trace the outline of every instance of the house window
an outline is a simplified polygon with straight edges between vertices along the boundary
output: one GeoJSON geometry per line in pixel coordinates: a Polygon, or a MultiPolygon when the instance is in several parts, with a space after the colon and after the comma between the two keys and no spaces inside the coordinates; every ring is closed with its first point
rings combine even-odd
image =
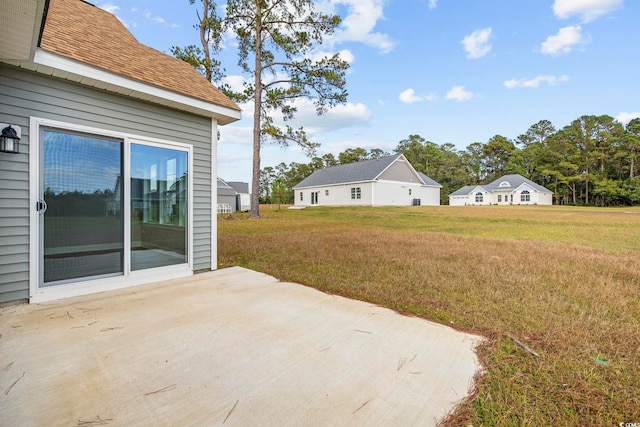
{"type": "Polygon", "coordinates": [[[329,189],[325,190],[325,196],[329,196],[329,190],[327,190],[329,189]]]}
{"type": "Polygon", "coordinates": [[[314,205],[318,204],[318,200],[319,192],[311,192],[311,204],[314,205]]]}
{"type": "Polygon", "coordinates": [[[526,190],[525,190],[521,192],[521,202],[530,202],[530,192],[526,190]]]}
{"type": "Polygon", "coordinates": [[[477,192],[475,196],[475,202],[478,203],[482,203],[483,201],[483,194],[481,192],[477,192]]]}
{"type": "Polygon", "coordinates": [[[300,195],[300,197],[299,198],[302,203],[303,199],[303,193],[301,190],[300,195]]]}
{"type": "Polygon", "coordinates": [[[359,187],[355,187],[351,188],[351,199],[353,200],[357,199],[361,199],[361,188],[359,187]]]}
{"type": "Polygon", "coordinates": [[[497,198],[497,202],[500,203],[502,202],[502,195],[498,195],[497,198]]]}

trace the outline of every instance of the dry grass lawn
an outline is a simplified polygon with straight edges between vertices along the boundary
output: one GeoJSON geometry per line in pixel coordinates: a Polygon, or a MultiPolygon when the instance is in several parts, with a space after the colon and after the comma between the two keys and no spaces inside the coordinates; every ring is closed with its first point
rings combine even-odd
{"type": "Polygon", "coordinates": [[[245,220],[242,215],[219,221],[219,267],[238,265],[337,294],[360,299],[488,337],[488,343],[477,351],[488,372],[478,383],[476,394],[445,422],[451,425],[582,425],[617,425],[621,422],[640,422],[640,209],[618,209],[539,207],[439,207],[373,208],[309,208],[301,211],[262,207],[263,220],[245,220]],[[536,355],[517,344],[516,340],[530,348],[536,355]]]}

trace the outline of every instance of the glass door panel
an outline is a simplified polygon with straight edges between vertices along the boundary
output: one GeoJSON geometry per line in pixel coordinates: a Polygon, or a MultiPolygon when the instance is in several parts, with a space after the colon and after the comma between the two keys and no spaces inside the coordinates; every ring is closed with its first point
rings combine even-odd
{"type": "Polygon", "coordinates": [[[130,155],[131,161],[131,267],[132,271],[150,268],[188,263],[188,229],[187,225],[188,211],[188,155],[186,151],[132,143],[130,155]]]}
{"type": "Polygon", "coordinates": [[[43,128],[41,135],[42,149],[41,199],[45,202],[40,208],[42,257],[41,284],[45,286],[69,282],[74,279],[123,274],[124,252],[123,189],[121,183],[123,167],[123,141],[108,138],[43,128]]]}

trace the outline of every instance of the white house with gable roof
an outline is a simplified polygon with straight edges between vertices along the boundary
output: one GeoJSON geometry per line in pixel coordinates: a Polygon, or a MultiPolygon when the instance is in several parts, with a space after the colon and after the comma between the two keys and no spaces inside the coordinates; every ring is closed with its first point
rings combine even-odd
{"type": "Polygon", "coordinates": [[[518,174],[513,174],[504,176],[486,185],[473,185],[463,187],[449,195],[449,205],[454,206],[477,205],[552,205],[552,192],[544,187],[518,174]]]}
{"type": "Polygon", "coordinates": [[[294,187],[294,206],[313,206],[317,205],[334,206],[400,206],[423,205],[436,206],[440,205],[440,191],[441,185],[424,174],[416,171],[403,154],[396,154],[375,159],[331,167],[316,171],[294,187]]]}

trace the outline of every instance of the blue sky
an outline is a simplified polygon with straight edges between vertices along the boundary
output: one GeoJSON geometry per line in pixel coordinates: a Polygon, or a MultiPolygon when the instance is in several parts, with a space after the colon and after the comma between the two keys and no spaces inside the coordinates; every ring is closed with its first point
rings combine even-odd
{"type": "MultiPolygon", "coordinates": [[[[461,151],[474,142],[486,143],[493,135],[514,139],[540,120],[550,120],[559,130],[581,115],[610,115],[624,123],[640,115],[640,2],[631,0],[323,0],[315,3],[324,11],[339,14],[344,21],[338,31],[319,48],[319,52],[339,52],[350,64],[347,80],[349,101],[321,117],[316,117],[310,102],[300,102],[294,126],[304,126],[313,140],[322,143],[317,155],[341,152],[348,148],[379,148],[392,152],[399,142],[414,133],[437,144],[452,143],[461,151]]],[[[193,27],[196,21],[196,8],[186,0],[94,0],[96,5],[114,13],[141,43],[167,53],[171,47],[199,43],[198,33],[193,27]]],[[[242,105],[244,120],[222,127],[219,148],[218,174],[226,180],[251,182],[251,105],[242,105]]],[[[274,166],[281,162],[309,162],[308,158],[295,147],[264,146],[261,166],[274,166]]],[[[245,79],[235,67],[237,57],[231,39],[220,58],[229,74],[228,82],[234,85],[245,79]]]]}

